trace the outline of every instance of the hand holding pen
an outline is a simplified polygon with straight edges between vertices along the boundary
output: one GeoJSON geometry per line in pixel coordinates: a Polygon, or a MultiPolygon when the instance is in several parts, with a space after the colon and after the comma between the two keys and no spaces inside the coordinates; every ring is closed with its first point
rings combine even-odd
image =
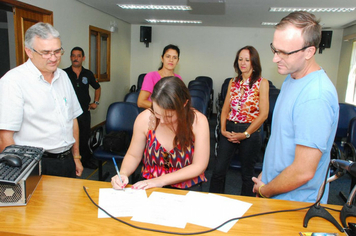
{"type": "Polygon", "coordinates": [[[128,177],[124,175],[121,176],[116,162],[115,158],[112,158],[113,160],[114,165],[117,173],[118,174],[113,177],[112,176],[111,182],[114,189],[121,189],[125,188],[125,187],[128,183],[128,177]]]}

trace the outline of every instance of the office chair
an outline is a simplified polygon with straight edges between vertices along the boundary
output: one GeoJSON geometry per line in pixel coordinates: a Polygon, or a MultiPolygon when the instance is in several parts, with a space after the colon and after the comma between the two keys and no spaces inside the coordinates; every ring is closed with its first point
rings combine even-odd
{"type": "Polygon", "coordinates": [[[269,84],[269,88],[272,89],[276,89],[275,85],[273,85],[272,81],[268,80],[269,84]]]}
{"type": "Polygon", "coordinates": [[[203,90],[199,89],[189,89],[189,92],[191,96],[196,96],[200,97],[207,105],[206,91],[205,93],[203,90]]]}
{"type": "Polygon", "coordinates": [[[335,138],[335,142],[341,150],[342,152],[343,150],[343,145],[345,141],[346,143],[349,125],[352,118],[356,117],[356,106],[346,103],[339,103],[339,119],[336,133],[335,138]]]}
{"type": "Polygon", "coordinates": [[[208,83],[206,84],[208,84],[211,91],[213,92],[213,81],[211,77],[205,76],[199,76],[194,79],[197,81],[204,81],[208,83]]]}
{"type": "Polygon", "coordinates": [[[124,102],[130,102],[136,104],[137,104],[137,101],[140,91],[134,91],[136,92],[131,92],[125,95],[124,102]]]}
{"type": "Polygon", "coordinates": [[[210,116],[211,116],[213,112],[214,100],[214,94],[213,81],[211,77],[205,76],[199,76],[195,78],[195,81],[202,81],[207,82],[208,86],[209,86],[210,94],[209,111],[208,117],[210,118],[210,116]]]}
{"type": "MultiPolygon", "coordinates": [[[[136,104],[128,102],[115,102],[109,106],[107,113],[105,127],[105,131],[107,134],[113,131],[126,131],[131,138],[133,131],[134,122],[140,111],[136,104]]],[[[98,175],[99,181],[103,181],[109,176],[108,172],[103,175],[102,165],[104,161],[112,160],[112,156],[117,160],[121,160],[121,162],[124,157],[127,151],[123,151],[119,153],[114,153],[104,150],[102,144],[94,151],[93,156],[94,158],[98,159],[99,163],[99,177],[98,175]]]]}
{"type": "Polygon", "coordinates": [[[209,106],[209,101],[210,103],[208,91],[203,89],[203,88],[197,86],[199,85],[195,85],[191,88],[189,88],[190,95],[193,96],[197,96],[203,99],[204,103],[204,111],[206,107],[206,110],[204,114],[207,116],[208,120],[209,118],[209,111],[210,113],[209,106]]]}
{"type": "Polygon", "coordinates": [[[191,106],[202,113],[206,116],[207,116],[207,107],[206,103],[202,97],[200,96],[191,95],[191,106]]]}
{"type": "Polygon", "coordinates": [[[144,78],[146,74],[147,73],[143,73],[138,76],[137,86],[137,90],[136,91],[142,90],[141,89],[144,78]]]}
{"type": "Polygon", "coordinates": [[[223,105],[225,100],[226,94],[228,93],[227,89],[228,90],[229,83],[232,78],[228,78],[226,79],[225,79],[221,87],[221,91],[219,97],[218,95],[219,99],[220,108],[222,108],[223,105]]]}
{"type": "Polygon", "coordinates": [[[218,148],[218,144],[220,132],[220,122],[221,112],[225,99],[226,96],[229,83],[232,78],[226,78],[223,83],[221,87],[221,92],[219,93],[218,94],[216,102],[216,109],[217,113],[216,120],[216,124],[214,133],[215,137],[215,150],[214,148],[215,157],[217,157],[218,148]]]}
{"type": "Polygon", "coordinates": [[[204,96],[204,101],[208,102],[207,103],[207,105],[209,105],[210,99],[210,93],[206,84],[206,87],[203,86],[198,84],[194,84],[187,87],[189,88],[187,89],[192,90],[198,90],[202,91],[205,95],[204,96]]]}
{"type": "Polygon", "coordinates": [[[204,81],[193,80],[189,81],[188,86],[188,88],[189,88],[194,85],[199,85],[205,88],[210,91],[210,87],[208,83],[209,82],[204,81]]]}
{"type": "Polygon", "coordinates": [[[347,135],[347,139],[345,143],[344,144],[344,156],[343,156],[345,160],[349,160],[355,162],[356,160],[356,117],[353,117],[349,123],[349,125],[347,135]]]}
{"type": "MultiPolygon", "coordinates": [[[[356,160],[356,117],[355,117],[350,120],[348,128],[346,140],[343,144],[343,150],[341,155],[341,159],[346,159],[344,160],[355,162],[356,160]]],[[[339,150],[337,146],[334,142],[334,145],[331,151],[331,159],[336,159],[340,158],[340,148],[339,150]],[[334,156],[336,152],[337,156],[335,158],[334,156]]],[[[352,190],[356,183],[356,178],[351,175],[351,182],[350,191],[352,190]]],[[[339,195],[345,202],[347,201],[347,197],[344,193],[340,191],[339,195]]]]}
{"type": "Polygon", "coordinates": [[[264,127],[265,131],[265,136],[264,145],[267,145],[269,138],[271,134],[271,128],[272,118],[276,101],[280,92],[280,89],[274,88],[270,88],[269,93],[269,111],[267,119],[266,119],[264,127]]]}
{"type": "Polygon", "coordinates": [[[212,88],[207,80],[201,80],[197,79],[199,80],[191,80],[188,84],[188,89],[198,88],[199,89],[204,89],[207,95],[207,100],[208,104],[207,111],[207,117],[210,118],[210,116],[213,110],[213,103],[212,88]]]}

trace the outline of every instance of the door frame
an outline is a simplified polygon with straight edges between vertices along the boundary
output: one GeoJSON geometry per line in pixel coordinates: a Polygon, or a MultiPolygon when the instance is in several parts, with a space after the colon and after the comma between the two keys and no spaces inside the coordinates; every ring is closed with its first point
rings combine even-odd
{"type": "Polygon", "coordinates": [[[45,9],[41,8],[15,0],[0,0],[0,8],[2,8],[9,11],[12,10],[14,17],[14,28],[15,36],[16,58],[16,62],[17,66],[24,63],[27,59],[26,54],[24,50],[24,38],[25,32],[28,28],[24,28],[24,20],[31,20],[35,23],[39,22],[38,18],[36,19],[31,19],[31,15],[35,14],[41,16],[41,21],[47,23],[53,24],[53,12],[45,9]]]}

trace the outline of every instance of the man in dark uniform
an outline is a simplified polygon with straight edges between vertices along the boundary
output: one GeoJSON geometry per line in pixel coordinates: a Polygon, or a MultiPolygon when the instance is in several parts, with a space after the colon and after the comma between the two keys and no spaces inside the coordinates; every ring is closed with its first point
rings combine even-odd
{"type": "Polygon", "coordinates": [[[83,111],[82,115],[78,116],[79,130],[79,138],[80,150],[82,157],[82,162],[83,166],[92,169],[96,169],[97,167],[96,161],[92,158],[92,154],[89,148],[88,142],[90,138],[91,128],[91,119],[90,110],[96,109],[99,104],[99,101],[101,93],[101,88],[98,82],[95,78],[93,73],[89,70],[84,68],[82,65],[85,59],[85,55],[83,49],[79,47],[74,47],[71,51],[70,59],[73,65],[63,70],[68,74],[71,81],[83,111]],[[94,100],[92,103],[89,93],[89,85],[95,89],[95,95],[94,100]]]}

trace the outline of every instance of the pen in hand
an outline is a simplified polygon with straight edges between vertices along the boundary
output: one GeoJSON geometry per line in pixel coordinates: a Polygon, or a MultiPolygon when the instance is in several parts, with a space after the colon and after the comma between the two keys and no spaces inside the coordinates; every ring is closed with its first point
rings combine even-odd
{"type": "Polygon", "coordinates": [[[118,176],[121,182],[123,183],[120,173],[118,169],[118,167],[116,161],[114,157],[112,157],[113,162],[118,176]]]}

